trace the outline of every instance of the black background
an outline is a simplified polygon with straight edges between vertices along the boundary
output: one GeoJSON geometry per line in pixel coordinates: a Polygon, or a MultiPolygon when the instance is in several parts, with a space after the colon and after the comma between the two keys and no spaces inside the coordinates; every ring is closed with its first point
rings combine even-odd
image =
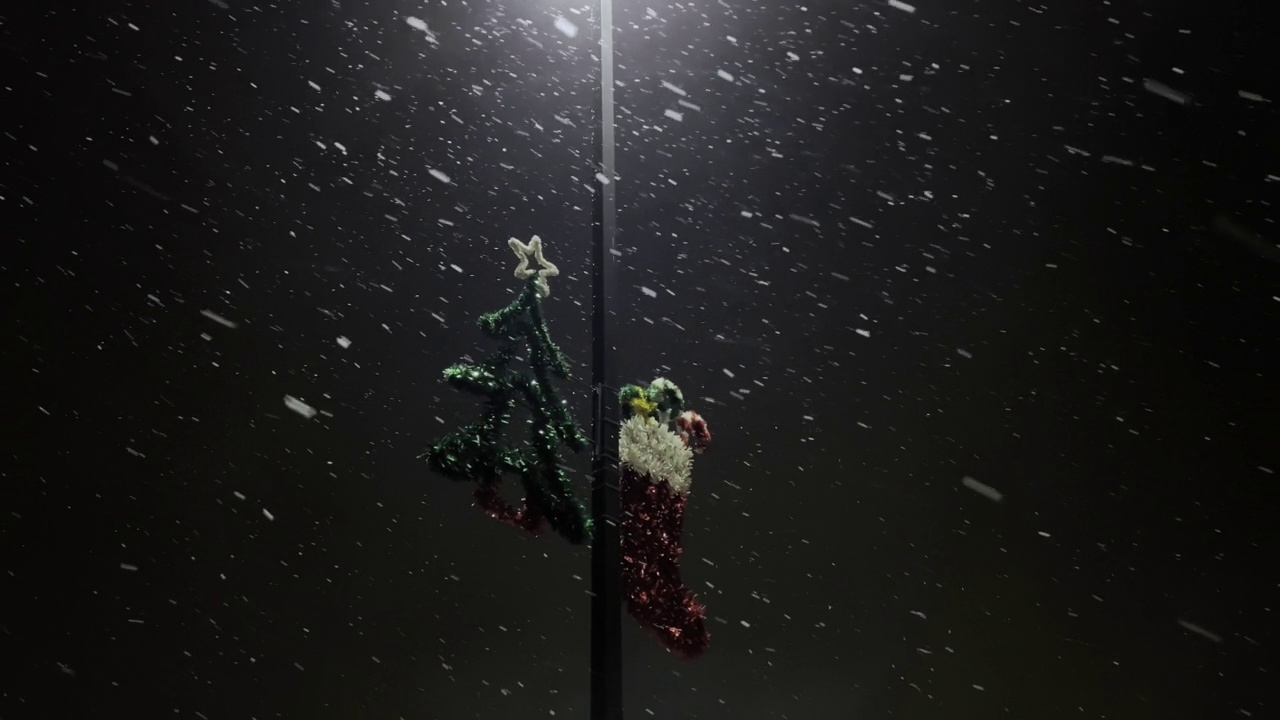
{"type": "MultiPolygon", "coordinates": [[[[1275,82],[1259,3],[916,1],[914,13],[874,2],[617,2],[619,240],[625,248],[616,318],[621,380],[675,379],[711,424],[716,446],[695,467],[683,572],[710,608],[713,650],[695,663],[675,661],[627,622],[625,694],[628,718],[1258,718],[1273,714],[1277,528],[1277,309],[1275,82]],[[961,485],[968,475],[1004,494],[998,503],[961,485]],[[1143,88],[1148,77],[1185,94],[1179,103],[1143,88]]],[[[470,488],[429,474],[419,456],[436,437],[473,418],[478,404],[438,381],[446,364],[490,351],[473,320],[518,290],[506,238],[540,234],[562,272],[546,305],[554,337],[574,360],[579,381],[563,389],[587,421],[593,51],[588,8],[564,2],[180,1],[4,11],[3,312],[5,431],[0,715],[6,718],[586,718],[588,678],[588,553],[550,536],[530,541],[470,508],[470,488]],[[322,411],[309,420],[284,407],[289,394],[322,411]],[[560,15],[583,29],[573,38],[555,29],[560,15]]]]}

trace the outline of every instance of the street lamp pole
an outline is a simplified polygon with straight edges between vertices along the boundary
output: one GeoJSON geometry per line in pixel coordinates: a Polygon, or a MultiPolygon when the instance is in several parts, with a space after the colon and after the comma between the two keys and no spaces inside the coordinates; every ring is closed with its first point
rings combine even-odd
{"type": "Polygon", "coordinates": [[[598,30],[601,73],[595,97],[600,119],[595,131],[594,163],[597,176],[593,178],[592,265],[592,379],[593,403],[592,424],[591,515],[595,526],[591,552],[591,661],[590,720],[623,720],[622,701],[620,509],[618,455],[619,414],[616,383],[610,381],[612,350],[607,322],[616,288],[617,266],[615,205],[612,0],[599,0],[598,30]]]}

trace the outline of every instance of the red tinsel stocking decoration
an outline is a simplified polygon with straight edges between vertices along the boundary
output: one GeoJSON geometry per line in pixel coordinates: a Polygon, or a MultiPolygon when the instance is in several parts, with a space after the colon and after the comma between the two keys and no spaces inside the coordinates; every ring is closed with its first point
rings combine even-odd
{"type": "Polygon", "coordinates": [[[629,613],[664,645],[685,658],[693,659],[704,652],[709,641],[704,608],[681,582],[678,560],[682,553],[681,538],[686,499],[665,481],[655,482],[628,467],[622,472],[621,487],[623,514],[621,530],[622,542],[622,575],[629,613]]]}
{"type": "Polygon", "coordinates": [[[624,425],[620,446],[623,463],[621,482],[621,508],[622,576],[629,613],[667,648],[687,659],[696,658],[708,648],[709,640],[704,607],[681,580],[679,562],[682,551],[682,533],[689,486],[689,471],[692,454],[706,449],[711,437],[705,422],[696,413],[684,412],[674,420],[675,431],[645,414],[631,418],[624,425]]]}

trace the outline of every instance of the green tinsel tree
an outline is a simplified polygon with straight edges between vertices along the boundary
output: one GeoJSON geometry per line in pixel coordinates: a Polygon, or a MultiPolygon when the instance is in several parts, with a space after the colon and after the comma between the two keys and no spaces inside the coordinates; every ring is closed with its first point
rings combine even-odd
{"type": "Polygon", "coordinates": [[[591,521],[583,505],[577,499],[562,466],[560,449],[563,445],[578,453],[589,443],[556,390],[555,379],[570,379],[569,363],[551,338],[542,313],[541,300],[550,294],[547,278],[557,276],[558,270],[542,256],[541,240],[536,235],[527,246],[513,238],[509,244],[521,259],[515,275],[526,280],[523,289],[509,306],[480,316],[479,327],[488,336],[499,341],[499,350],[480,364],[457,363],[444,370],[444,380],[456,388],[485,397],[486,406],[481,418],[440,439],[426,454],[431,468],[454,480],[476,482],[476,501],[490,516],[534,534],[540,531],[544,521],[573,544],[584,544],[591,535],[591,521]],[[527,441],[510,443],[504,437],[514,411],[522,403],[532,411],[527,441]],[[514,508],[497,495],[504,473],[520,474],[525,494],[523,507],[514,508]],[[518,372],[510,367],[522,347],[526,352],[530,372],[518,372]],[[527,266],[530,258],[537,260],[540,269],[532,270],[527,266]]]}

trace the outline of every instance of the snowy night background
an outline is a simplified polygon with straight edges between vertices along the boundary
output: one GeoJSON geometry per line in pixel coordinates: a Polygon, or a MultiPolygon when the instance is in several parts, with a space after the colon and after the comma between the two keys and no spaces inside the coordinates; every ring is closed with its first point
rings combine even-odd
{"type": "MultiPolygon", "coordinates": [[[[616,1],[619,243],[618,381],[676,380],[714,429],[716,447],[694,466],[682,572],[708,606],[712,649],[693,663],[672,658],[626,619],[624,695],[628,718],[837,720],[871,718],[1275,718],[1280,489],[1277,439],[1280,285],[1274,202],[1280,197],[1279,84],[1267,66],[1270,31],[1250,3],[950,1],[616,1]]],[[[596,72],[589,5],[558,0],[169,1],[91,3],[78,10],[31,2],[3,10],[2,302],[5,423],[0,530],[0,718],[585,719],[588,689],[588,553],[551,534],[534,541],[481,516],[467,486],[430,474],[420,456],[437,437],[475,417],[480,403],[440,382],[446,365],[493,350],[475,323],[519,290],[506,240],[541,235],[561,272],[545,305],[552,335],[574,362],[577,381],[561,387],[581,422],[589,423],[591,139],[596,72]]]]}

